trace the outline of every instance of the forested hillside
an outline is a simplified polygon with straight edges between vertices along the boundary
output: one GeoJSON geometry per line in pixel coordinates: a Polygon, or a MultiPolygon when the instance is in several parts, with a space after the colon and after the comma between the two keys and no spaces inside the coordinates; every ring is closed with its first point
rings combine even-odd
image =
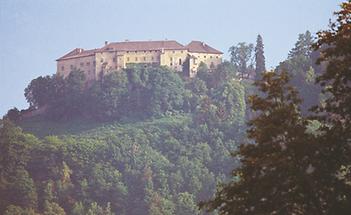
{"type": "MultiPolygon", "coordinates": [[[[66,78],[56,75],[38,77],[30,82],[24,93],[30,107],[26,110],[10,109],[0,122],[0,215],[23,214],[124,215],[250,214],[347,214],[350,210],[349,174],[350,92],[349,59],[340,56],[349,56],[350,32],[350,13],[340,13],[339,25],[332,30],[319,33],[316,42],[309,31],[299,35],[296,43],[285,60],[272,71],[266,71],[263,40],[259,34],[255,45],[243,42],[229,48],[231,59],[222,63],[215,69],[208,69],[205,64],[200,65],[196,77],[190,79],[168,68],[148,65],[132,65],[126,69],[110,72],[98,80],[87,82],[83,71],[72,71],[66,78]],[[328,66],[322,68],[321,62],[329,62],[328,66]]],[[[350,11],[350,3],[344,4],[344,11],[350,11]]]]}
{"type": "MultiPolygon", "coordinates": [[[[7,167],[2,173],[1,203],[0,210],[8,214],[32,211],[29,213],[58,214],[194,214],[200,213],[197,206],[198,202],[208,200],[214,195],[217,185],[228,181],[231,170],[239,165],[238,159],[229,155],[245,141],[246,119],[254,115],[246,105],[249,94],[255,94],[255,89],[252,80],[243,78],[243,73],[250,74],[255,65],[240,66],[249,62],[239,62],[240,56],[233,54],[232,62],[225,62],[212,72],[204,64],[199,67],[197,78],[185,79],[180,75],[164,67],[153,67],[141,65],[135,65],[123,71],[112,71],[101,79],[93,82],[86,82],[82,71],[72,71],[66,79],[56,75],[41,77],[33,80],[24,91],[31,110],[45,109],[39,116],[25,117],[25,112],[11,109],[2,123],[0,138],[2,145],[2,165],[7,167]]],[[[310,83],[305,78],[305,67],[297,60],[295,69],[302,74],[298,84],[302,85],[310,83]]],[[[264,69],[263,43],[261,37],[261,44],[256,52],[261,53],[261,64],[256,66],[264,69]]],[[[309,53],[301,52],[302,56],[309,58],[309,53]]],[[[241,44],[236,49],[247,49],[241,44]]],[[[263,71],[256,70],[257,76],[263,71]]]]}
{"type": "Polygon", "coordinates": [[[65,79],[56,75],[37,78],[31,82],[25,92],[27,98],[33,110],[45,107],[45,113],[32,117],[23,117],[23,113],[12,109],[3,121],[0,135],[2,146],[2,164],[8,167],[2,174],[3,187],[1,189],[1,211],[9,214],[21,212],[51,214],[192,214],[199,213],[197,203],[212,197],[216,189],[216,185],[227,180],[231,170],[237,160],[229,155],[244,138],[246,109],[244,85],[235,79],[235,68],[229,63],[225,63],[216,70],[211,72],[203,64],[198,78],[185,80],[179,75],[167,68],[135,66],[123,71],[112,72],[94,83],[86,83],[82,72],[74,71],[65,79]],[[13,122],[22,129],[15,126],[13,122]]]}

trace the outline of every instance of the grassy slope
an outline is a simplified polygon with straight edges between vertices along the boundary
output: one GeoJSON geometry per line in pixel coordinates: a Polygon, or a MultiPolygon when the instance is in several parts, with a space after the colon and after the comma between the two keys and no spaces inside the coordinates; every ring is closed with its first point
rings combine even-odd
{"type": "Polygon", "coordinates": [[[56,121],[52,121],[38,117],[33,118],[24,120],[18,125],[26,132],[32,133],[38,137],[43,137],[51,135],[74,135],[95,134],[104,133],[105,130],[113,130],[119,128],[141,128],[151,126],[155,126],[160,128],[172,126],[181,124],[187,122],[191,120],[188,115],[182,115],[178,115],[170,116],[166,116],[161,118],[157,118],[149,119],[142,121],[116,122],[101,123],[90,120],[82,119],[73,119],[69,121],[64,121],[60,122],[56,121]]]}

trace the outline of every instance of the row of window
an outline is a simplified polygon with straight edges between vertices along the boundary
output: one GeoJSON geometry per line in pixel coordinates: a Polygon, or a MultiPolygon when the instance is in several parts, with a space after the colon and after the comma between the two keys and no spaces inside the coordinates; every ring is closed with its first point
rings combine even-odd
{"type": "MultiPolygon", "coordinates": [[[[86,66],[90,66],[91,64],[91,62],[86,62],[85,64],[86,66]]],[[[71,70],[75,68],[75,66],[74,65],[70,65],[70,68],[71,70]]],[[[84,62],[81,62],[80,65],[80,67],[84,67],[84,62]]],[[[65,69],[65,67],[63,66],[61,66],[61,71],[64,71],[65,69]]],[[[97,65],[96,64],[95,60],[94,62],[93,60],[93,66],[97,65]]]]}
{"type": "MultiPolygon", "coordinates": [[[[207,58],[206,54],[205,56],[204,54],[203,58],[207,58]]],[[[214,56],[210,55],[210,59],[214,58],[212,57],[214,56]]],[[[216,56],[217,60],[219,57],[220,56],[216,56]]],[[[200,54],[198,57],[199,58],[201,58],[200,54]]]]}
{"type": "MultiPolygon", "coordinates": [[[[127,57],[126,61],[127,59],[128,63],[130,61],[130,57],[127,57]]],[[[135,61],[138,61],[140,59],[137,57],[135,57],[135,61]]],[[[148,59],[145,57],[142,58],[144,62],[145,61],[148,59]]],[[[154,62],[154,57],[153,56],[150,58],[152,62],[153,60],[154,62]]]]}
{"type": "MultiPolygon", "coordinates": [[[[148,52],[150,53],[155,52],[156,53],[160,50],[151,50],[147,51],[145,50],[143,51],[139,51],[140,53],[144,52],[142,53],[147,53],[148,52]]],[[[133,53],[137,54],[139,52],[137,51],[126,51],[126,53],[133,53]]],[[[173,50],[172,53],[176,53],[178,51],[173,50]]],[[[183,53],[183,50],[181,50],[180,53],[183,53]]]]}
{"type": "MultiPolygon", "coordinates": [[[[173,59],[174,58],[170,57],[170,66],[173,66],[173,59]]],[[[182,59],[179,58],[178,63],[180,65],[182,65],[182,59]]],[[[113,62],[117,62],[117,57],[114,57],[113,60],[113,62]]],[[[90,66],[90,62],[85,62],[86,66],[90,66]]],[[[80,64],[81,67],[84,67],[84,63],[82,61],[80,64]]],[[[71,70],[74,69],[74,65],[70,65],[70,68],[71,70]]],[[[143,61],[146,61],[147,59],[147,57],[142,57],[143,61]]],[[[193,59],[193,63],[196,64],[197,64],[196,59],[193,59]]],[[[135,57],[135,60],[136,62],[140,59],[137,57],[135,57]]],[[[61,66],[61,71],[64,71],[64,66],[61,66]]],[[[127,57],[127,62],[131,61],[130,60],[130,57],[127,57]]],[[[94,62],[93,60],[93,66],[97,65],[96,64],[95,60],[94,62]]],[[[152,61],[154,61],[154,57],[152,55],[151,60],[152,61]]],[[[103,62],[103,59],[100,59],[101,63],[103,62]]],[[[206,58],[206,55],[204,55],[204,58],[206,58]]],[[[213,56],[210,56],[211,60],[213,56]]],[[[218,56],[215,57],[218,58],[218,56]]],[[[198,57],[200,57],[199,55],[198,57]]]]}
{"type": "MultiPolygon", "coordinates": [[[[173,66],[173,59],[174,58],[170,57],[170,66],[173,66]]],[[[182,60],[183,59],[179,58],[178,63],[180,65],[182,65],[182,60]]]]}

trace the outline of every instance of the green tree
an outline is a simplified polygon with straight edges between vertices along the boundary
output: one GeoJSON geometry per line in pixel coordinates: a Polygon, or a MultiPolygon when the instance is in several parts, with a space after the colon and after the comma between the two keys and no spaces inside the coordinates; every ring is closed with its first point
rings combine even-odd
{"type": "Polygon", "coordinates": [[[31,81],[27,88],[25,90],[25,94],[24,94],[30,106],[30,107],[37,108],[41,107],[50,103],[51,98],[52,99],[51,95],[52,96],[49,92],[51,92],[52,82],[52,78],[49,76],[45,76],[43,77],[41,76],[31,81]]]}
{"type": "Polygon", "coordinates": [[[295,43],[295,47],[289,52],[288,57],[289,58],[293,58],[291,57],[302,55],[306,57],[310,57],[312,50],[313,38],[310,32],[308,31],[307,31],[303,34],[299,34],[297,42],[295,43]]]}
{"type": "Polygon", "coordinates": [[[213,92],[213,98],[214,102],[218,108],[217,113],[218,118],[222,121],[230,122],[232,124],[242,125],[244,123],[245,117],[246,106],[245,99],[245,91],[243,86],[239,81],[229,80],[222,85],[213,92]]]}
{"type": "Polygon", "coordinates": [[[319,162],[324,164],[325,174],[323,178],[325,185],[323,190],[326,201],[325,209],[328,214],[336,214],[345,215],[351,213],[351,189],[350,185],[351,149],[350,147],[351,133],[351,59],[351,0],[341,3],[341,10],[335,13],[337,19],[330,25],[330,29],[322,31],[318,33],[318,40],[313,48],[320,50],[321,54],[317,62],[322,65],[323,73],[317,78],[317,82],[323,87],[323,93],[326,98],[325,102],[316,109],[317,114],[322,117],[320,119],[323,124],[320,130],[322,134],[319,139],[320,147],[320,153],[319,162]]]}
{"type": "Polygon", "coordinates": [[[163,197],[158,193],[156,192],[152,192],[151,195],[149,206],[149,214],[156,215],[170,215],[174,214],[175,210],[175,207],[173,202],[163,197]]]}
{"type": "Polygon", "coordinates": [[[313,106],[320,104],[320,93],[321,91],[319,86],[314,83],[316,76],[315,72],[312,66],[312,60],[310,57],[303,55],[296,55],[280,63],[276,70],[280,71],[284,70],[288,72],[292,78],[291,77],[290,83],[299,90],[299,92],[303,101],[301,105],[302,112],[306,115],[309,113],[309,109],[313,106]]]}
{"type": "Polygon", "coordinates": [[[188,104],[188,108],[190,112],[194,112],[197,107],[200,103],[201,99],[207,96],[207,92],[208,90],[204,81],[196,77],[195,77],[191,79],[186,83],[186,89],[188,89],[189,90],[188,96],[185,96],[184,101],[185,99],[184,104],[188,104]]]}
{"type": "Polygon", "coordinates": [[[21,114],[19,110],[15,107],[11,109],[10,109],[4,117],[4,119],[7,119],[13,122],[14,123],[18,122],[21,118],[21,114]]]}
{"type": "Polygon", "coordinates": [[[242,43],[238,43],[236,46],[232,46],[229,48],[229,52],[231,57],[230,61],[236,66],[239,73],[243,78],[246,73],[247,73],[249,67],[252,66],[252,56],[254,48],[253,44],[247,44],[244,42],[240,42],[242,43]]]}
{"type": "Polygon", "coordinates": [[[261,73],[265,72],[266,70],[265,64],[264,47],[263,40],[261,35],[258,35],[257,37],[255,49],[255,61],[256,65],[255,68],[256,76],[256,80],[262,79],[261,78],[261,73]]]}
{"type": "Polygon", "coordinates": [[[117,119],[124,115],[127,110],[125,107],[126,99],[128,91],[127,84],[128,86],[128,81],[126,73],[122,71],[112,72],[102,77],[100,81],[95,82],[93,86],[87,91],[88,106],[89,112],[95,115],[97,119],[106,120],[117,119]]]}
{"type": "Polygon", "coordinates": [[[80,115],[82,112],[82,108],[83,110],[82,104],[84,104],[84,91],[86,88],[86,81],[85,75],[83,71],[75,70],[76,71],[71,71],[67,77],[65,79],[64,95],[62,104],[57,104],[61,106],[62,106],[64,110],[62,114],[66,117],[70,117],[80,115]]]}
{"type": "Polygon", "coordinates": [[[176,214],[183,215],[194,215],[199,214],[199,210],[194,200],[194,199],[193,195],[187,192],[183,193],[179,193],[177,197],[177,203],[176,214]]]}
{"type": "Polygon", "coordinates": [[[284,61],[280,63],[276,70],[277,71],[287,71],[291,77],[290,81],[292,85],[298,89],[302,99],[301,108],[303,114],[306,115],[312,113],[308,110],[313,106],[320,104],[320,94],[321,90],[319,86],[315,84],[315,80],[317,73],[314,68],[318,69],[315,65],[315,59],[316,57],[312,55],[312,49],[313,39],[310,32],[308,31],[303,34],[299,34],[299,38],[290,52],[288,58],[284,61]]]}
{"type": "Polygon", "coordinates": [[[24,134],[20,128],[15,127],[13,123],[7,120],[0,120],[0,194],[2,198],[0,200],[0,212],[3,212],[6,207],[10,204],[19,205],[17,206],[32,208],[36,208],[37,204],[37,194],[35,184],[26,169],[28,161],[30,160],[30,153],[33,147],[38,144],[38,140],[32,135],[24,134]]]}
{"type": "Polygon", "coordinates": [[[109,202],[105,208],[104,208],[100,206],[95,202],[93,202],[93,204],[92,202],[87,210],[87,213],[85,214],[90,215],[114,215],[114,214],[111,210],[109,202]]]}
{"type": "Polygon", "coordinates": [[[43,214],[46,215],[66,215],[66,214],[63,208],[60,207],[58,203],[46,201],[45,204],[45,209],[43,214]]]}
{"type": "Polygon", "coordinates": [[[20,168],[16,170],[15,175],[14,175],[10,177],[11,183],[10,189],[9,190],[11,194],[10,198],[12,202],[17,204],[20,206],[28,208],[37,208],[37,201],[38,197],[33,179],[32,179],[27,171],[21,168],[20,168]]]}
{"type": "Polygon", "coordinates": [[[36,213],[34,209],[30,208],[24,208],[17,206],[13,205],[9,205],[6,209],[6,212],[5,210],[4,215],[38,215],[40,214],[36,213]]]}
{"type": "Polygon", "coordinates": [[[83,215],[85,214],[85,210],[84,206],[82,202],[76,202],[73,206],[71,213],[73,215],[83,215]]]}
{"type": "Polygon", "coordinates": [[[162,68],[152,67],[149,72],[148,89],[149,98],[149,102],[146,107],[149,114],[154,115],[159,115],[168,112],[176,111],[181,109],[183,105],[183,97],[185,88],[184,83],[181,79],[178,74],[166,68],[160,67],[162,68]]]}
{"type": "Polygon", "coordinates": [[[287,84],[289,80],[287,73],[283,72],[279,75],[272,72],[264,73],[262,81],[256,82],[263,96],[254,95],[250,97],[251,108],[259,114],[249,122],[248,137],[252,139],[254,143],[242,145],[237,153],[243,165],[233,171],[233,180],[221,188],[217,193],[215,198],[201,206],[211,210],[219,209],[219,214],[323,214],[323,202],[319,197],[319,186],[324,183],[320,181],[320,169],[317,170],[317,164],[315,158],[317,150],[314,137],[306,132],[306,120],[301,116],[298,106],[300,102],[296,90],[287,84]]]}

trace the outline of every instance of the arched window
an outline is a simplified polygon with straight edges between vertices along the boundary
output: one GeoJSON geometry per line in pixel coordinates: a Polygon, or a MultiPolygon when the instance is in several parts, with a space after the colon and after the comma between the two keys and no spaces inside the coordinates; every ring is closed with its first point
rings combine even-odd
{"type": "Polygon", "coordinates": [[[183,59],[179,58],[179,65],[182,65],[182,60],[183,59]]]}

